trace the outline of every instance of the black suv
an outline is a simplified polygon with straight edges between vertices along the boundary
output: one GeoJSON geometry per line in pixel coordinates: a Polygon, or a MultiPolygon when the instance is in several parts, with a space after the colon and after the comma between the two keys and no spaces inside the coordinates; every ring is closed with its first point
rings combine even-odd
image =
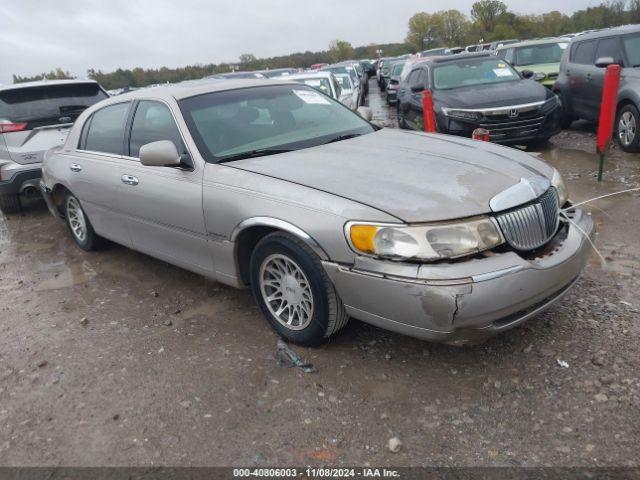
{"type": "Polygon", "coordinates": [[[623,66],[619,92],[615,127],[617,140],[623,150],[630,152],[640,151],[640,136],[637,129],[640,124],[640,25],[628,25],[580,35],[574,38],[562,57],[559,78],[552,89],[560,96],[563,107],[563,125],[568,126],[573,120],[582,119],[597,122],[599,117],[605,71],[605,67],[613,62],[623,66]]]}
{"type": "Polygon", "coordinates": [[[471,137],[474,130],[480,127],[489,130],[491,141],[503,144],[517,144],[521,145],[543,143],[560,131],[560,102],[555,94],[534,80],[526,79],[505,61],[490,53],[486,52],[433,58],[415,63],[407,77],[400,84],[398,91],[398,111],[400,128],[423,130],[422,91],[428,89],[432,90],[438,132],[461,136],[471,137]]]}

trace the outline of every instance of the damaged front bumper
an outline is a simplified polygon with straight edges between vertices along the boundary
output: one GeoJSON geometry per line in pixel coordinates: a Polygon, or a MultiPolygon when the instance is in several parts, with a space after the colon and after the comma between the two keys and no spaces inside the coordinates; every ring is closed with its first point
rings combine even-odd
{"type": "Polygon", "coordinates": [[[398,263],[358,256],[355,264],[349,267],[329,262],[323,262],[324,267],[334,284],[350,316],[385,329],[427,340],[452,344],[477,343],[500,332],[513,328],[547,308],[563,296],[575,282],[586,264],[591,246],[584,233],[593,238],[594,228],[591,216],[581,210],[576,210],[571,214],[574,224],[563,225],[556,236],[544,250],[527,258],[514,252],[492,253],[465,261],[435,264],[420,264],[398,263]]]}

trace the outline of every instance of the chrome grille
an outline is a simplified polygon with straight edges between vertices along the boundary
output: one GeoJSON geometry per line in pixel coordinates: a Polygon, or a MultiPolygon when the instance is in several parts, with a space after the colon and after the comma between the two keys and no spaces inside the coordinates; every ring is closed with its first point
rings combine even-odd
{"type": "Polygon", "coordinates": [[[532,204],[495,216],[507,243],[517,250],[532,250],[546,244],[555,234],[559,224],[559,201],[556,189],[552,186],[532,204]]]}

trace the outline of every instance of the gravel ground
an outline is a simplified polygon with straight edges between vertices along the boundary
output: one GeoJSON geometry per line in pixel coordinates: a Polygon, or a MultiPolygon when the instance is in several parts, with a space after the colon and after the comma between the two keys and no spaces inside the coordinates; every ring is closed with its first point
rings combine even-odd
{"type": "MultiPolygon", "coordinates": [[[[579,284],[558,305],[520,327],[479,346],[459,348],[430,344],[384,331],[355,321],[323,348],[294,350],[317,367],[317,373],[278,367],[274,358],[277,340],[246,291],[237,291],[117,245],[95,254],[76,249],[63,224],[49,215],[42,203],[34,200],[22,214],[0,219],[0,465],[131,466],[172,465],[305,465],[309,464],[419,466],[639,466],[640,451],[640,372],[639,283],[640,195],[636,192],[588,204],[600,229],[597,242],[603,261],[594,254],[579,284]],[[402,441],[396,453],[389,451],[390,438],[402,441]]],[[[603,184],[595,183],[597,164],[592,127],[580,124],[554,138],[542,155],[564,173],[575,201],[640,186],[640,156],[612,151],[603,184]]],[[[393,126],[394,119],[372,81],[370,103],[377,118],[393,126]]]]}

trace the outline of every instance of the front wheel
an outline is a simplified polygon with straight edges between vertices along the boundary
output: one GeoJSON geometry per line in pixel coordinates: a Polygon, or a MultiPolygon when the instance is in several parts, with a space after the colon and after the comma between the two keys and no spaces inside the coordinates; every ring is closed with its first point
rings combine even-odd
{"type": "Polygon", "coordinates": [[[86,251],[96,250],[103,246],[105,242],[104,239],[96,234],[78,199],[70,193],[67,193],[63,201],[65,215],[67,224],[75,242],[80,248],[86,251]]]}
{"type": "Polygon", "coordinates": [[[625,152],[636,152],[640,150],[640,135],[638,135],[637,129],[640,122],[640,115],[637,108],[633,104],[629,104],[622,107],[618,113],[616,125],[617,125],[617,139],[620,146],[625,152]]]}
{"type": "Polygon", "coordinates": [[[287,341],[304,346],[315,346],[324,342],[347,323],[348,316],[342,302],[316,254],[303,242],[290,234],[278,232],[267,236],[260,241],[252,253],[250,265],[252,292],[264,315],[274,330],[287,341]]]}
{"type": "Polygon", "coordinates": [[[563,129],[569,129],[575,119],[568,111],[565,101],[562,94],[558,92],[556,92],[560,102],[560,107],[561,113],[560,124],[563,129]]]}

